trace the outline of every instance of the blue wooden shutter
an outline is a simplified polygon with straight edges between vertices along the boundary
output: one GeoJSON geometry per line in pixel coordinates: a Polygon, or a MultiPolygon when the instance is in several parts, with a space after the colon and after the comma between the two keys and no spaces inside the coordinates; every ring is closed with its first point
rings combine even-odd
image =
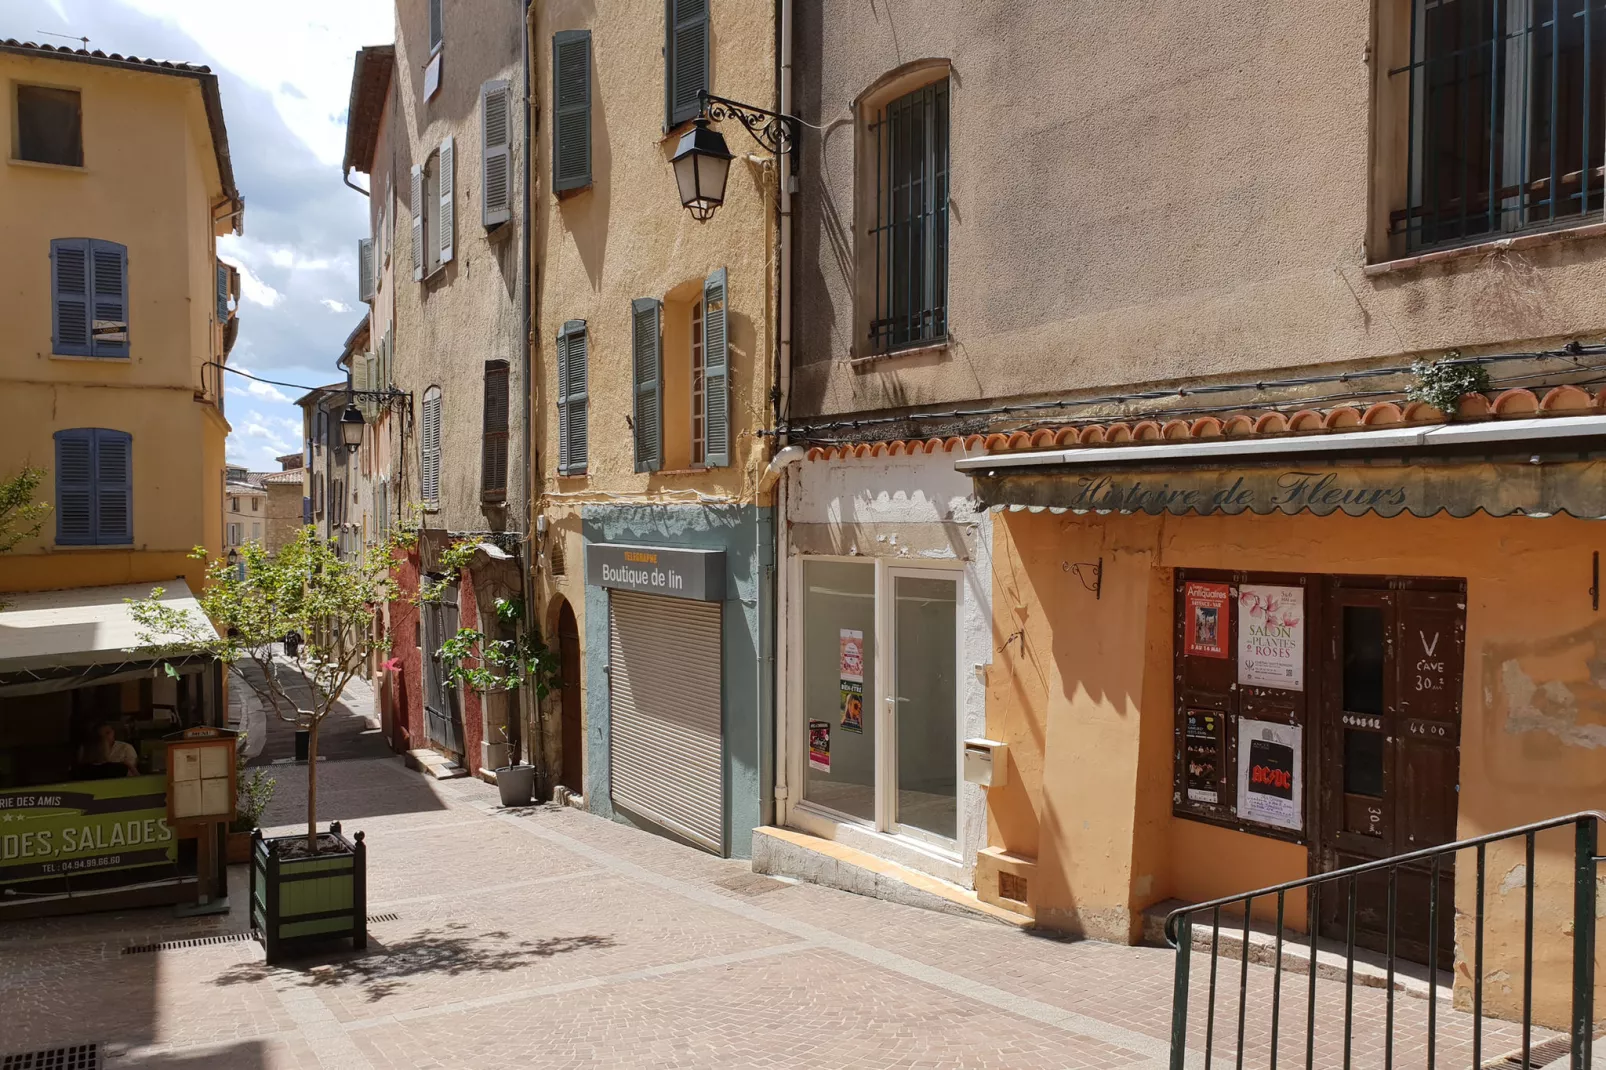
{"type": "Polygon", "coordinates": [[[667,38],[665,51],[666,81],[667,127],[671,128],[695,118],[701,111],[701,94],[709,88],[709,23],[708,0],[666,0],[666,18],[667,38]]]}
{"type": "Polygon", "coordinates": [[[556,338],[557,367],[556,388],[552,392],[556,399],[558,423],[558,474],[568,474],[570,466],[568,421],[569,417],[567,401],[568,368],[567,349],[568,337],[566,331],[561,329],[556,338]]]}
{"type": "Polygon", "coordinates": [[[54,436],[56,455],[56,543],[63,545],[92,545],[94,541],[94,433],[92,429],[71,429],[56,432],[54,436]]]}
{"type": "Polygon", "coordinates": [[[662,353],[660,323],[661,303],[654,298],[638,298],[632,302],[633,384],[634,406],[633,416],[635,472],[658,472],[662,466],[663,444],[662,421],[662,353]]]}
{"type": "Polygon", "coordinates": [[[705,465],[710,468],[730,465],[729,380],[727,336],[727,270],[722,268],[706,277],[704,291],[704,315],[703,319],[705,382],[703,399],[705,440],[705,465]]]}
{"type": "Polygon", "coordinates": [[[90,356],[89,263],[89,239],[56,239],[51,241],[51,283],[53,318],[53,353],[60,355],[90,356]]]}
{"type": "Polygon", "coordinates": [[[589,30],[561,31],[553,36],[554,115],[553,130],[553,189],[556,193],[591,185],[591,36],[589,30]]]}
{"type": "Polygon", "coordinates": [[[95,431],[95,543],[101,545],[118,545],[132,542],[132,450],[131,435],[125,432],[100,429],[95,431]]]}
{"type": "Polygon", "coordinates": [[[129,355],[127,251],[125,246],[110,241],[91,240],[91,268],[93,301],[92,354],[98,357],[125,357],[129,355]]]}
{"type": "Polygon", "coordinates": [[[573,475],[586,472],[588,457],[588,338],[586,321],[574,320],[564,324],[567,337],[567,372],[566,399],[569,451],[569,470],[573,475]]]}

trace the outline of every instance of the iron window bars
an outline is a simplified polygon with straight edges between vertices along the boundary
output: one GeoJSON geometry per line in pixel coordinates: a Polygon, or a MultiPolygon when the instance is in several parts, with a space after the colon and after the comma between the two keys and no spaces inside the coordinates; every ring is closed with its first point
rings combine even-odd
{"type": "Polygon", "coordinates": [[[876,214],[870,233],[875,268],[875,304],[869,327],[870,352],[879,353],[937,342],[947,336],[949,145],[949,83],[945,78],[889,102],[876,115],[868,130],[875,141],[876,214]]]}
{"type": "Polygon", "coordinates": [[[1404,233],[1409,251],[1567,223],[1603,207],[1602,149],[1606,138],[1606,0],[1412,0],[1411,63],[1388,73],[1410,78],[1406,209],[1391,213],[1390,233],[1404,233]]]}

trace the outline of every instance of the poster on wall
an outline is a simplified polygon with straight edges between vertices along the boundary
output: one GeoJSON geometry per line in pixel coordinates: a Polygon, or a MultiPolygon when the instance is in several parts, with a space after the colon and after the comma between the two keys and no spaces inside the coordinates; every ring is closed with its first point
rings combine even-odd
{"type": "Polygon", "coordinates": [[[1240,587],[1238,626],[1238,684],[1269,687],[1303,691],[1305,610],[1303,588],[1244,584],[1240,587]]]}
{"type": "Polygon", "coordinates": [[[817,720],[809,720],[809,764],[812,769],[830,773],[830,739],[831,725],[829,721],[817,720]]]}
{"type": "Polygon", "coordinates": [[[1189,709],[1187,713],[1185,744],[1186,750],[1186,794],[1189,802],[1219,804],[1218,784],[1221,773],[1222,718],[1219,713],[1189,709]]]}
{"type": "Polygon", "coordinates": [[[1241,819],[1298,831],[1303,829],[1302,810],[1301,743],[1302,731],[1300,727],[1243,718],[1239,721],[1238,756],[1238,814],[1241,819]]]}
{"type": "Polygon", "coordinates": [[[1226,583],[1188,582],[1185,587],[1185,654],[1223,659],[1229,656],[1226,646],[1228,634],[1230,588],[1226,583]]]}
{"type": "Polygon", "coordinates": [[[841,629],[839,633],[839,659],[840,725],[843,730],[858,733],[863,732],[864,633],[860,630],[841,629]]]}

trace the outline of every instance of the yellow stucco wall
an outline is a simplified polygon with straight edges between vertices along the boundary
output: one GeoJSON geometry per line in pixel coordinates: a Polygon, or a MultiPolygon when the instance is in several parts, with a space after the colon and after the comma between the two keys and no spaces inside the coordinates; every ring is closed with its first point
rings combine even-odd
{"type": "Polygon", "coordinates": [[[221,544],[222,476],[227,423],[208,400],[199,400],[205,361],[221,358],[221,338],[215,320],[215,236],[233,223],[214,224],[212,207],[224,198],[199,83],[194,78],[111,68],[69,60],[0,54],[0,85],[8,99],[0,114],[0,200],[8,253],[0,266],[0,477],[28,464],[48,470],[41,497],[54,503],[54,431],[96,426],[130,432],[133,438],[134,540],[128,547],[57,548],[52,516],[41,536],[0,558],[0,590],[16,591],[185,577],[198,588],[203,570],[185,555],[197,544],[216,552],[221,544]],[[117,241],[127,247],[130,355],[126,360],[53,357],[50,241],[67,236],[117,241]],[[69,168],[11,160],[14,85],[20,82],[80,90],[85,166],[69,168]]]}
{"type": "MultiPolygon", "coordinates": [[[[988,733],[1000,733],[1013,747],[1012,785],[989,796],[991,842],[1038,858],[1037,916],[1052,925],[1115,939],[1136,939],[1144,906],[1172,897],[1194,902],[1307,875],[1305,847],[1172,817],[1172,575],[1176,568],[1463,577],[1468,581],[1457,836],[1464,838],[1599,806],[1606,795],[1606,699],[1596,678],[1606,644],[1606,616],[1592,609],[1588,589],[1598,528],[1574,518],[1271,516],[1099,517],[1005,512],[994,526],[996,659],[988,692],[988,733]],[[1095,600],[1061,562],[1104,559],[1102,596],[1095,600]]],[[[1571,974],[1571,833],[1558,831],[1539,838],[1535,1004],[1552,1020],[1565,1011],[1571,974]]],[[[1489,852],[1486,955],[1488,1006],[1520,1007],[1522,912],[1519,844],[1489,852]]],[[[1457,931],[1468,936],[1475,885],[1470,855],[1456,871],[1457,931]]],[[[1458,944],[1457,987],[1471,984],[1467,948],[1458,944]]],[[[1291,901],[1291,924],[1303,927],[1303,904],[1291,901]]]]}

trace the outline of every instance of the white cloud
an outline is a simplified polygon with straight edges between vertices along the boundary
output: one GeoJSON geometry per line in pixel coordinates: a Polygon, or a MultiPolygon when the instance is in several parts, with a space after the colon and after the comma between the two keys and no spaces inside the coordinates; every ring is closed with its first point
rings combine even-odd
{"type": "Polygon", "coordinates": [[[273,266],[284,269],[316,271],[329,270],[336,266],[334,262],[327,258],[307,258],[300,251],[290,247],[274,246],[266,250],[267,259],[273,266]]]}
{"type": "Polygon", "coordinates": [[[241,277],[241,294],[244,300],[270,309],[276,306],[282,300],[284,295],[252,272],[235,250],[230,250],[231,254],[227,256],[221,255],[226,245],[220,240],[220,259],[238,269],[241,277]]]}
{"type": "Polygon", "coordinates": [[[334,299],[324,298],[319,302],[332,312],[339,313],[348,313],[353,311],[352,307],[344,303],[334,299]]]}

